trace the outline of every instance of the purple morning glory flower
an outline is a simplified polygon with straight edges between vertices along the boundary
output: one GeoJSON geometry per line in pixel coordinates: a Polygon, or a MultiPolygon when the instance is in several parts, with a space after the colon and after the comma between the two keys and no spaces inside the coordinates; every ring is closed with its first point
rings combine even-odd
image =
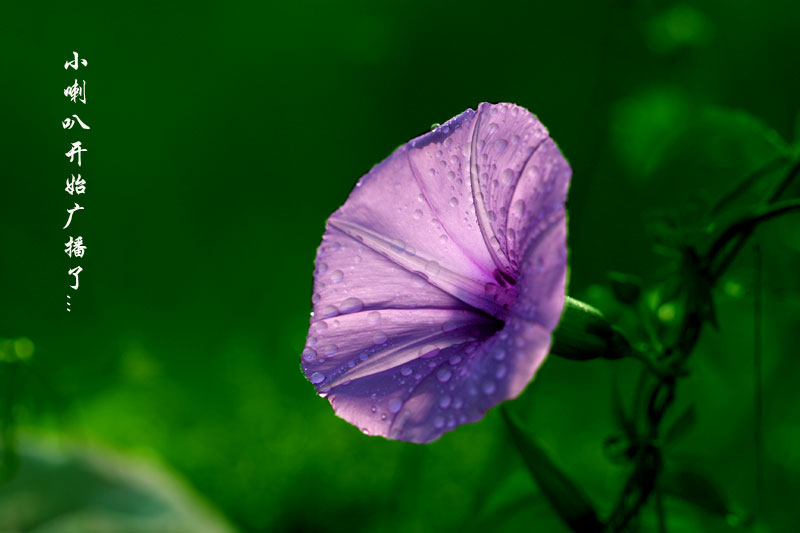
{"type": "Polygon", "coordinates": [[[565,204],[571,169],[544,127],[528,110],[514,105],[483,103],[404,145],[360,179],[344,205],[329,218],[316,261],[312,316],[306,346],[301,357],[303,371],[322,397],[327,397],[337,414],[368,434],[421,443],[430,442],[456,426],[480,420],[490,407],[519,395],[543,362],[564,305],[567,248],[565,204]]]}

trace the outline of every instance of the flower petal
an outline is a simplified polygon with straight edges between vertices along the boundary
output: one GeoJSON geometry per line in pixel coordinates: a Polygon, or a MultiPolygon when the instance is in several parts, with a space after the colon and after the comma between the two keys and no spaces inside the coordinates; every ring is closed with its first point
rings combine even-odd
{"type": "Polygon", "coordinates": [[[566,262],[566,222],[564,203],[571,170],[544,128],[527,110],[508,104],[481,104],[477,113],[469,110],[427,134],[403,145],[360,180],[345,204],[330,217],[316,261],[312,320],[302,360],[303,370],[323,397],[327,395],[337,414],[368,433],[417,442],[430,442],[458,425],[480,419],[489,408],[520,393],[533,376],[549,350],[551,332],[558,321],[564,301],[566,262]]]}

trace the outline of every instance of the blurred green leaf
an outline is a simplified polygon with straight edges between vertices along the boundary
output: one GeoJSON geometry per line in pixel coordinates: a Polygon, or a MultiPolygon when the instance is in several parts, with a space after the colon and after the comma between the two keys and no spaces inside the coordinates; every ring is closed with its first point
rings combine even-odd
{"type": "Polygon", "coordinates": [[[634,422],[628,415],[625,410],[618,383],[616,379],[612,379],[612,409],[614,421],[619,429],[623,430],[628,439],[631,440],[635,437],[636,432],[635,429],[634,422]]]}
{"type": "Polygon", "coordinates": [[[686,468],[679,468],[674,470],[667,470],[659,477],[659,484],[664,492],[701,508],[711,513],[726,518],[733,514],[728,499],[713,480],[704,473],[686,468]]]}
{"type": "Polygon", "coordinates": [[[607,275],[614,295],[619,302],[630,305],[635,304],[639,299],[641,295],[641,290],[642,284],[640,279],[636,276],[615,272],[609,272],[607,275]]]}
{"type": "Polygon", "coordinates": [[[790,154],[788,144],[773,130],[746,112],[719,108],[707,108],[702,110],[689,122],[687,127],[667,149],[655,172],[656,181],[664,186],[680,188],[712,203],[718,200],[721,191],[729,191],[725,206],[747,205],[761,199],[777,176],[778,167],[770,167],[773,161],[785,158],[790,154]],[[750,175],[762,169],[768,169],[754,180],[748,180],[750,175]]]}
{"type": "Polygon", "coordinates": [[[695,426],[697,422],[697,418],[695,405],[693,403],[683,411],[674,422],[666,431],[663,439],[665,444],[671,444],[686,436],[695,426]]]}
{"type": "Polygon", "coordinates": [[[553,354],[569,359],[579,361],[589,360],[601,357],[609,359],[617,359],[630,354],[631,350],[630,344],[623,334],[609,323],[600,311],[595,308],[573,298],[567,296],[559,324],[555,330],[551,350],[553,354]]]}
{"type": "Polygon", "coordinates": [[[52,444],[40,439],[25,438],[21,444],[19,473],[7,484],[0,486],[0,532],[22,531],[76,533],[99,530],[108,533],[152,533],[168,531],[201,531],[211,533],[231,533],[235,530],[175,473],[152,460],[122,454],[103,448],[59,441],[52,444]]]}
{"type": "Polygon", "coordinates": [[[534,437],[525,430],[519,420],[504,406],[501,411],[517,448],[530,473],[557,513],[572,530],[578,532],[585,532],[602,531],[602,526],[593,507],[588,499],[576,484],[556,465],[552,462],[544,450],[539,446],[534,437]]]}

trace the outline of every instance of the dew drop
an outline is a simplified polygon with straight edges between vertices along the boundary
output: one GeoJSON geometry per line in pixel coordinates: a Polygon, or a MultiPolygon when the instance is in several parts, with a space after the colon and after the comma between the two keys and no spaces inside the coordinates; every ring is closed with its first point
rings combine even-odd
{"type": "Polygon", "coordinates": [[[438,347],[431,345],[427,345],[420,349],[419,356],[420,354],[420,358],[425,359],[434,357],[438,354],[440,350],[438,347]]]}
{"type": "Polygon", "coordinates": [[[421,210],[418,209],[413,212],[413,218],[416,220],[418,220],[422,218],[423,214],[421,210]]]}
{"type": "Polygon", "coordinates": [[[455,197],[451,197],[449,201],[449,203],[451,207],[455,207],[458,206],[459,202],[457,198],[455,197]]]}
{"type": "Polygon", "coordinates": [[[438,263],[434,261],[429,261],[431,262],[426,263],[425,269],[427,273],[431,275],[435,275],[439,274],[440,270],[440,267],[438,263]]]}
{"type": "Polygon", "coordinates": [[[439,240],[441,244],[445,244],[448,242],[448,238],[447,235],[442,234],[441,236],[440,234],[439,240]]]}
{"type": "Polygon", "coordinates": [[[414,274],[413,276],[412,274],[412,285],[416,287],[417,288],[421,288],[425,287],[427,283],[427,279],[424,277],[418,274],[414,274]]]}
{"type": "Polygon", "coordinates": [[[456,397],[453,402],[453,407],[456,409],[460,409],[463,405],[463,401],[461,398],[457,397],[456,397]]]}
{"type": "Polygon", "coordinates": [[[367,318],[367,323],[371,325],[379,324],[381,317],[380,313],[376,311],[373,311],[368,313],[367,318]]]}
{"type": "Polygon", "coordinates": [[[364,302],[358,298],[352,297],[343,301],[340,305],[340,309],[342,313],[352,313],[360,311],[364,308],[364,302]]]}
{"type": "Polygon", "coordinates": [[[387,335],[383,332],[378,331],[380,332],[376,332],[373,336],[373,343],[377,345],[379,345],[384,344],[387,340],[387,335]]]}
{"type": "Polygon", "coordinates": [[[493,358],[498,361],[502,361],[505,358],[506,354],[504,350],[500,349],[493,354],[493,358]]]}
{"type": "Polygon", "coordinates": [[[454,330],[458,328],[459,324],[457,322],[453,321],[448,321],[444,323],[443,323],[441,328],[443,332],[449,332],[454,330]]]}
{"type": "Polygon", "coordinates": [[[412,374],[414,372],[413,371],[410,367],[406,366],[405,366],[401,368],[401,371],[400,371],[403,376],[408,376],[412,374]]]}
{"type": "Polygon", "coordinates": [[[439,403],[439,407],[443,409],[447,409],[451,404],[452,399],[449,395],[445,395],[440,398],[439,403]]]}
{"type": "Polygon", "coordinates": [[[306,361],[313,361],[316,357],[316,351],[310,348],[306,348],[302,353],[302,358],[306,361]]]}
{"type": "Polygon", "coordinates": [[[494,148],[498,153],[502,153],[506,150],[508,146],[508,142],[504,139],[498,139],[494,144],[494,148]]]}
{"type": "Polygon", "coordinates": [[[338,346],[334,344],[330,344],[323,347],[321,349],[322,354],[327,357],[331,357],[336,354],[338,350],[338,346]]]}
{"type": "Polygon", "coordinates": [[[490,395],[494,393],[496,391],[496,387],[494,382],[490,381],[487,381],[482,384],[482,390],[486,395],[490,395]]]}
{"type": "Polygon", "coordinates": [[[318,270],[320,274],[323,274],[327,272],[329,267],[328,266],[326,263],[322,262],[318,264],[318,270]]]}
{"type": "Polygon", "coordinates": [[[320,315],[325,318],[335,316],[339,314],[338,309],[333,305],[326,305],[319,311],[320,315]]]}
{"type": "Polygon", "coordinates": [[[338,283],[342,281],[344,275],[342,271],[340,270],[336,270],[331,273],[331,281],[333,281],[333,283],[338,283]]]}
{"type": "Polygon", "coordinates": [[[506,376],[507,370],[507,369],[505,365],[502,364],[497,367],[495,374],[496,379],[501,379],[506,376]]]}
{"type": "Polygon", "coordinates": [[[505,169],[501,174],[501,180],[504,185],[511,185],[514,181],[515,174],[513,170],[509,169],[505,169]]]}
{"type": "Polygon", "coordinates": [[[402,409],[403,403],[401,399],[396,397],[389,400],[388,404],[388,408],[391,413],[398,413],[402,409]]]}
{"type": "Polygon", "coordinates": [[[448,171],[447,174],[448,179],[453,180],[455,179],[456,175],[454,171],[448,171]]]}
{"type": "Polygon", "coordinates": [[[313,372],[310,377],[310,381],[315,384],[317,384],[321,383],[325,380],[325,376],[321,373],[317,372],[313,372]]]}
{"type": "Polygon", "coordinates": [[[498,130],[498,125],[495,123],[490,123],[488,126],[487,131],[490,135],[494,133],[498,130]]]}
{"type": "Polygon", "coordinates": [[[511,214],[517,217],[521,217],[523,215],[525,208],[525,204],[523,200],[518,200],[511,206],[511,214]]]}
{"type": "Polygon", "coordinates": [[[449,359],[449,361],[450,365],[454,366],[459,364],[462,360],[461,356],[457,355],[452,355],[449,359]]]}
{"type": "Polygon", "coordinates": [[[438,415],[434,417],[433,423],[435,427],[439,429],[443,428],[445,424],[445,420],[443,416],[438,415]]]}
{"type": "Polygon", "coordinates": [[[443,383],[448,382],[452,375],[452,372],[447,368],[443,368],[438,371],[436,376],[439,382],[443,383]]]}

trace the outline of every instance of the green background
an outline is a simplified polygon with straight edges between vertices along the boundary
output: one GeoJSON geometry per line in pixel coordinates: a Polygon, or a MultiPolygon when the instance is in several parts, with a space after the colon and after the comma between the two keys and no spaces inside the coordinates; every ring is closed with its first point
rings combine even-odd
{"type": "MultiPolygon", "coordinates": [[[[671,275],[654,244],[650,221],[663,215],[691,225],[709,204],[769,157],[770,141],[794,142],[800,99],[800,4],[794,1],[713,0],[687,3],[623,0],[611,2],[235,2],[7,4],[0,18],[0,137],[0,338],[28,337],[36,347],[30,366],[15,379],[14,416],[19,431],[88,440],[168,465],[241,531],[321,531],[563,530],[519,460],[497,411],[424,447],[365,436],[335,415],[299,371],[299,357],[307,330],[314,256],[327,216],[343,203],[356,180],[400,144],[482,101],[519,103],[542,119],[574,169],[569,199],[570,293],[616,316],[606,281],[608,271],[623,271],[654,281],[671,275]],[[87,105],[68,103],[62,90],[75,79],[86,80],[87,105]],[[79,263],[62,252],[69,234],[84,236],[86,255],[79,263]],[[77,171],[87,180],[87,195],[69,198],[63,181],[77,171]],[[76,139],[87,148],[80,171],[62,155],[76,139]],[[67,314],[68,268],[77,263],[84,269],[67,314]],[[59,122],[76,112],[92,130],[63,130],[59,122]],[[74,49],[89,61],[88,68],[63,70],[74,49]],[[74,200],[84,206],[68,230],[61,230],[74,200]]],[[[668,454],[714,479],[741,517],[755,509],[753,409],[753,248],[746,247],[716,294],[720,329],[706,330],[678,399],[678,410],[696,401],[698,426],[668,454]]],[[[800,324],[800,231],[796,217],[774,222],[757,234],[764,258],[764,484],[759,531],[791,531],[800,528],[796,499],[800,484],[800,411],[797,400],[797,329],[800,324]]],[[[610,407],[613,376],[628,396],[639,369],[635,362],[577,363],[550,358],[514,407],[558,463],[582,485],[603,513],[613,504],[626,470],[605,458],[602,442],[614,432],[610,407]]],[[[735,520],[675,499],[666,501],[671,530],[726,531],[735,520]]],[[[645,508],[642,528],[652,527],[652,507],[645,508]]]]}

